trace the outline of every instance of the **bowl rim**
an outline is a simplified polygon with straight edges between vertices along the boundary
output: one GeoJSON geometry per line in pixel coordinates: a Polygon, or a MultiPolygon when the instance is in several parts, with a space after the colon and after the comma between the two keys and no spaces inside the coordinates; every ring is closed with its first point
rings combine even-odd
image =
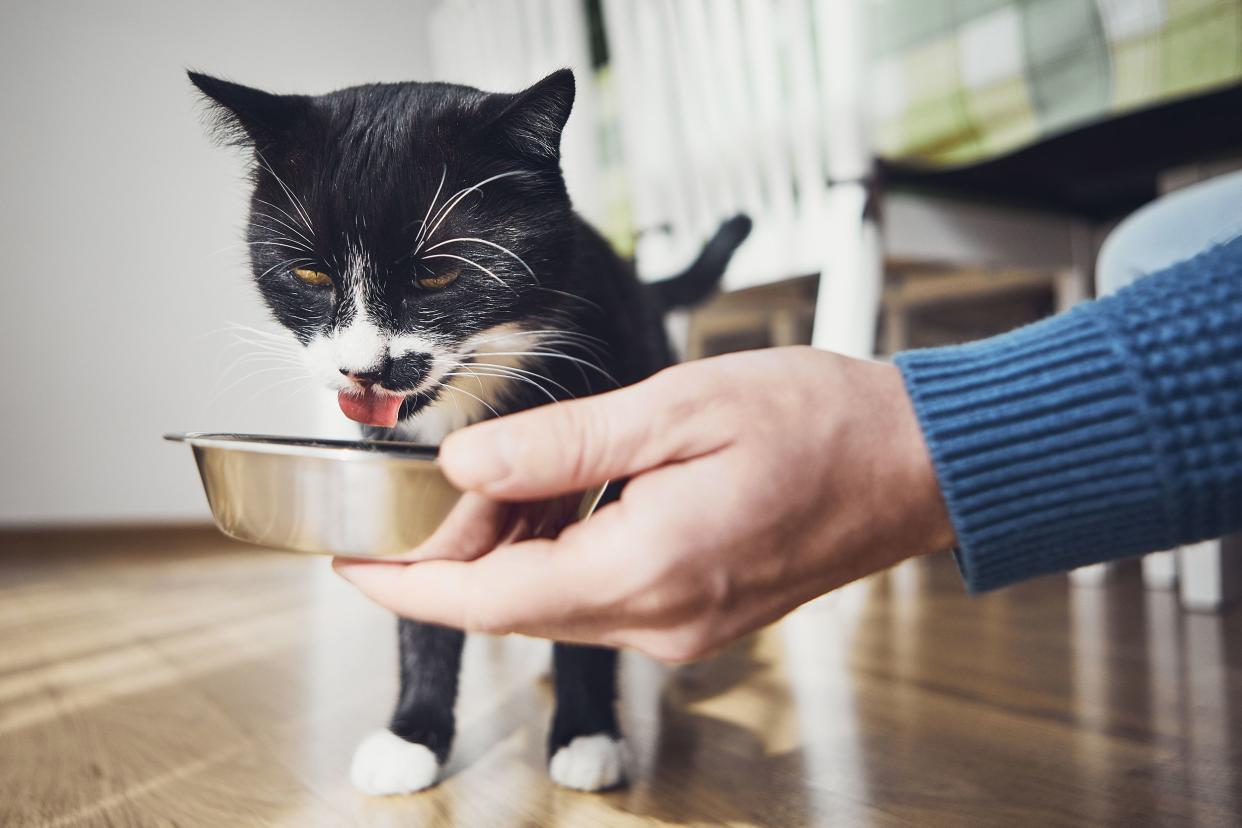
{"type": "Polygon", "coordinates": [[[207,448],[295,457],[314,457],[340,461],[358,460],[436,463],[439,447],[407,442],[384,440],[348,440],[327,438],[219,432],[176,432],[163,435],[165,440],[186,443],[195,448],[207,448]]]}

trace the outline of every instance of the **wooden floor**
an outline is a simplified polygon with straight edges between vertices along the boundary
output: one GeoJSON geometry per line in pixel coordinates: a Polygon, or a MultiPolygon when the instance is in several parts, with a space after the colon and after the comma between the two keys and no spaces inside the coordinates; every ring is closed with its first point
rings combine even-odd
{"type": "Polygon", "coordinates": [[[371,799],[352,792],[345,774],[354,742],[385,719],[395,688],[393,623],[331,574],[326,560],[249,551],[202,531],[0,536],[0,825],[332,826],[891,825],[1236,825],[1242,802],[1242,615],[1185,616],[1168,593],[1143,593],[1132,579],[1104,590],[1069,590],[1063,578],[1050,578],[979,599],[966,598],[949,559],[914,562],[825,598],[713,661],[674,671],[630,655],[624,661],[622,713],[634,751],[633,784],[627,790],[595,796],[557,789],[544,776],[543,741],[550,705],[547,644],[523,639],[475,639],[468,645],[458,742],[442,785],[426,793],[395,799],[371,799]]]}

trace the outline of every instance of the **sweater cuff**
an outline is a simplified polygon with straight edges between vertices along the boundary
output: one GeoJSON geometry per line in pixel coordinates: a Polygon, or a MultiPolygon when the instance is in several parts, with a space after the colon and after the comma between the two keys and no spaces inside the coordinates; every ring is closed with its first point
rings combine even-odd
{"type": "Polygon", "coordinates": [[[1092,302],[1061,315],[999,337],[964,345],[907,352],[895,356],[924,433],[959,544],[955,554],[968,589],[981,592],[1029,577],[1168,546],[1168,501],[1161,482],[1166,479],[1150,449],[1149,418],[1119,344],[1092,302]]]}

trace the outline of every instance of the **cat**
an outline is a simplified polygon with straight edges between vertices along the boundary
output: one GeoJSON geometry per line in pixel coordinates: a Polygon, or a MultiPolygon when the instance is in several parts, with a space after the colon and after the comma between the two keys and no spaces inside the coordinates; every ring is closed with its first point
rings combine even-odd
{"type": "MultiPolygon", "coordinates": [[[[204,98],[218,139],[245,148],[253,161],[248,240],[254,280],[272,316],[298,340],[310,371],[337,394],[342,413],[361,424],[365,436],[437,444],[452,430],[486,418],[637,382],[673,362],[661,316],[666,310],[699,302],[714,290],[733,252],[749,233],[750,220],[740,215],[724,223],[684,274],[647,285],[572,208],[560,167],[560,138],[573,104],[576,84],[570,70],[559,70],[517,94],[498,94],[446,83],[370,84],[316,96],[273,94],[192,71],[188,77],[204,98]]],[[[351,780],[361,792],[378,795],[409,793],[433,785],[451,749],[463,632],[400,619],[399,636],[400,691],[389,725],[361,742],[351,764],[351,780]]],[[[560,785],[593,792],[624,783],[624,746],[614,710],[617,654],[605,648],[557,643],[553,645],[556,707],[548,739],[549,775],[560,785]]],[[[620,486],[611,486],[603,500],[616,499],[620,486]]]]}

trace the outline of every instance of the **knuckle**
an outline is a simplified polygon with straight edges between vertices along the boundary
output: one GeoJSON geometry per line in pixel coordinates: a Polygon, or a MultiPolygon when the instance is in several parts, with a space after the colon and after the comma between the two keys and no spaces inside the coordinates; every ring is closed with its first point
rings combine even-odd
{"type": "Polygon", "coordinates": [[[682,377],[672,370],[659,373],[652,381],[651,391],[660,404],[653,411],[663,425],[674,425],[691,422],[712,404],[710,389],[700,388],[701,382],[688,381],[690,377],[682,377]]]}
{"type": "Polygon", "coordinates": [[[685,583],[674,577],[675,569],[663,556],[654,556],[633,568],[632,573],[619,584],[622,597],[629,612],[653,619],[673,617],[680,615],[685,606],[692,602],[694,585],[685,583]]]}
{"type": "Polygon", "coordinates": [[[725,383],[700,380],[681,383],[675,375],[668,375],[658,390],[660,404],[652,407],[651,432],[665,436],[673,450],[694,453],[711,450],[734,434],[745,421],[746,416],[734,387],[725,383]]]}
{"type": "Polygon", "coordinates": [[[708,572],[703,580],[704,592],[704,616],[721,615],[727,613],[734,602],[736,589],[732,576],[725,567],[708,572]]]}
{"type": "Polygon", "coordinates": [[[504,635],[511,632],[506,621],[494,606],[487,603],[467,598],[463,602],[461,615],[462,623],[462,629],[469,631],[492,635],[504,635]]]}
{"type": "Polygon", "coordinates": [[[470,628],[472,631],[488,635],[499,636],[507,635],[513,631],[510,624],[506,623],[496,615],[490,614],[486,614],[470,628]]]}
{"type": "Polygon", "coordinates": [[[595,466],[599,461],[599,453],[608,447],[606,423],[599,417],[594,415],[594,406],[561,406],[561,418],[557,433],[561,436],[557,441],[561,451],[563,471],[576,481],[585,479],[591,475],[595,466]]]}
{"type": "Polygon", "coordinates": [[[696,628],[687,628],[671,632],[654,642],[648,652],[656,659],[667,664],[678,665],[691,663],[705,656],[710,650],[706,637],[696,628]]]}
{"type": "Polygon", "coordinates": [[[626,632],[622,631],[611,631],[605,630],[598,634],[596,643],[600,646],[607,648],[616,650],[629,649],[637,649],[641,651],[641,648],[631,641],[626,632]]]}

